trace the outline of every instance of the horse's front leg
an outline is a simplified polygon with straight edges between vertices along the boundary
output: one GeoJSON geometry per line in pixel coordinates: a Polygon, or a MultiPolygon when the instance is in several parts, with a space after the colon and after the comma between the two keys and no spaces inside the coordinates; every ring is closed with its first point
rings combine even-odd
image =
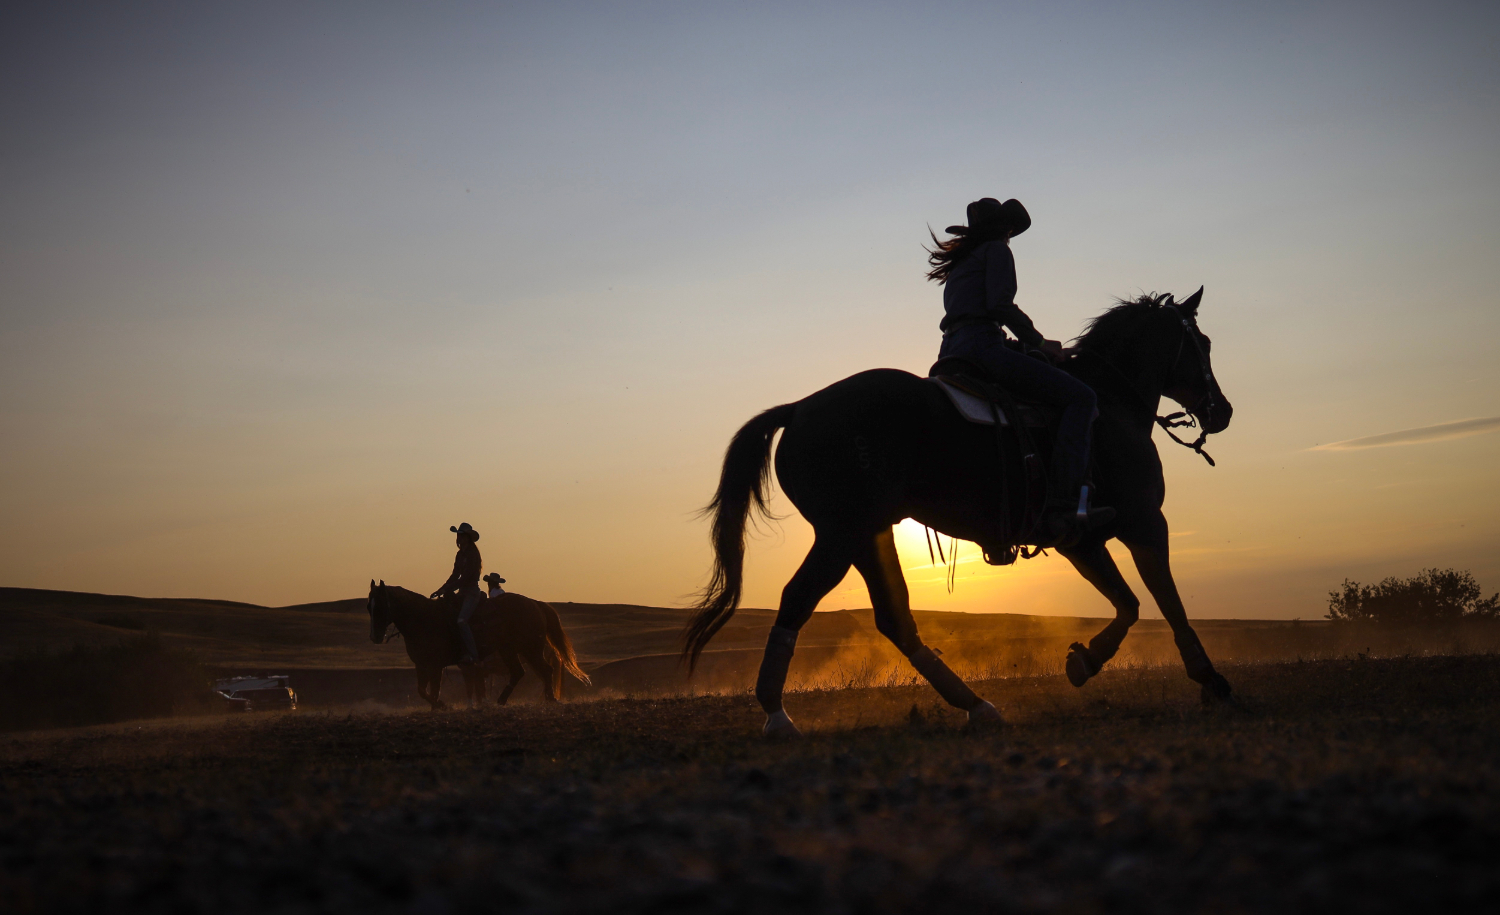
{"type": "Polygon", "coordinates": [[[428,701],[435,712],[446,707],[445,703],[441,700],[441,687],[443,675],[443,668],[439,667],[434,669],[418,668],[418,689],[419,695],[424,701],[428,701]]]}
{"type": "Polygon", "coordinates": [[[1140,530],[1132,532],[1128,539],[1122,538],[1130,550],[1139,574],[1171,628],[1189,678],[1202,685],[1202,696],[1205,703],[1227,700],[1232,692],[1227,680],[1215,670],[1198,637],[1190,625],[1170,568],[1167,521],[1159,512],[1140,530]]]}
{"type": "Polygon", "coordinates": [[[1068,679],[1076,687],[1081,687],[1115,656],[1130,627],[1139,619],[1139,600],[1130,589],[1109,552],[1103,539],[1091,543],[1087,542],[1059,551],[1073,564],[1080,574],[1108,599],[1116,611],[1116,617],[1085,646],[1075,642],[1070,647],[1065,666],[1068,679]]]}

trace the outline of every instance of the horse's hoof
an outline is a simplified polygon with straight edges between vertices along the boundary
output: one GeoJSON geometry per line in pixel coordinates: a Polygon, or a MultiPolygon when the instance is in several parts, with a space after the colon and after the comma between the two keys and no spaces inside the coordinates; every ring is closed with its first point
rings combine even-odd
{"type": "Polygon", "coordinates": [[[1232,690],[1226,679],[1216,671],[1212,671],[1204,681],[1202,681],[1200,694],[1202,703],[1205,707],[1212,707],[1231,702],[1232,690]]]}
{"type": "Polygon", "coordinates": [[[1098,673],[1098,669],[1091,664],[1088,655],[1088,649],[1080,643],[1075,642],[1070,647],[1065,664],[1065,672],[1068,680],[1075,687],[1082,687],[1093,676],[1098,673]]]}
{"type": "Polygon", "coordinates": [[[763,736],[772,739],[800,739],[802,735],[784,710],[779,710],[773,714],[769,715],[763,728],[763,736]]]}
{"type": "Polygon", "coordinates": [[[983,701],[968,711],[968,724],[972,727],[990,727],[1001,726],[1005,724],[1003,717],[995,706],[990,701],[983,701]]]}

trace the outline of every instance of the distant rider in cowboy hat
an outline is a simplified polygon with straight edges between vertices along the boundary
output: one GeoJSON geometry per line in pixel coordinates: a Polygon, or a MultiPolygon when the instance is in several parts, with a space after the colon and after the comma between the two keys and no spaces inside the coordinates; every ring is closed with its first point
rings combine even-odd
{"type": "Polygon", "coordinates": [[[464,647],[463,663],[471,663],[478,660],[478,649],[468,621],[485,596],[478,584],[482,567],[482,559],[476,545],[480,535],[466,522],[456,527],[449,527],[455,533],[458,550],[452,573],[447,581],[430,596],[434,600],[446,595],[456,593],[462,597],[462,604],[457,623],[464,647]]]}
{"type": "Polygon", "coordinates": [[[497,573],[492,572],[484,576],[483,580],[489,585],[488,596],[492,598],[505,594],[505,590],[501,586],[506,580],[500,577],[497,573]]]}
{"type": "Polygon", "coordinates": [[[1006,390],[1022,398],[1048,404],[1062,411],[1052,458],[1050,493],[1037,531],[1042,545],[1065,545],[1076,540],[1084,528],[1108,522],[1114,515],[1113,508],[1088,509],[1080,494],[1088,470],[1091,428],[1097,405],[1093,389],[1055,366],[1066,355],[1060,342],[1043,338],[1014,300],[1017,289],[1015,261],[1008,241],[1031,226],[1030,216],[1019,201],[984,198],[967,205],[967,226],[950,226],[946,230],[953,238],[941,241],[933,234],[935,248],[930,251],[928,279],[944,285],[943,338],[939,358],[959,357],[979,366],[1006,390]],[[1002,326],[1009,329],[1025,346],[1044,353],[1049,361],[1039,360],[1007,346],[1002,326]]]}

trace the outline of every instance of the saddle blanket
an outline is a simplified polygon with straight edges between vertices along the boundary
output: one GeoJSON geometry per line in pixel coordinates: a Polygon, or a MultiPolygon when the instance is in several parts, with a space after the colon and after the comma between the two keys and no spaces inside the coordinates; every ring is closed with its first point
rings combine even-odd
{"type": "Polygon", "coordinates": [[[967,421],[979,424],[994,425],[997,420],[1002,427],[1009,426],[1009,422],[1003,410],[999,405],[968,392],[941,377],[930,377],[926,379],[936,384],[948,397],[958,411],[967,421]]]}

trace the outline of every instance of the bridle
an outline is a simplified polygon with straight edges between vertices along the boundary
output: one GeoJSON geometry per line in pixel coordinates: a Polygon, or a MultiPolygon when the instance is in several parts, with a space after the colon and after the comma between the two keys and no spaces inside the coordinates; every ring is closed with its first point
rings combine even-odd
{"type": "Polygon", "coordinates": [[[1197,414],[1203,408],[1210,417],[1219,404],[1216,392],[1218,388],[1209,357],[1201,339],[1201,333],[1193,316],[1184,315],[1178,308],[1171,295],[1166,295],[1160,307],[1171,312],[1180,323],[1182,330],[1171,366],[1174,370],[1180,361],[1185,344],[1190,339],[1198,356],[1206,388],[1205,396],[1191,407],[1165,416],[1155,415],[1155,409],[1127,375],[1105,356],[1090,349],[1078,349],[1077,354],[1091,356],[1107,367],[1122,381],[1135,398],[1176,443],[1192,450],[1204,458],[1211,467],[1216,465],[1215,460],[1202,448],[1210,433],[1199,423],[1197,414]],[[1192,443],[1179,438],[1173,430],[1182,427],[1199,429],[1199,435],[1192,443]]]}
{"type": "Polygon", "coordinates": [[[1216,392],[1218,387],[1208,354],[1202,343],[1202,335],[1194,317],[1182,314],[1169,294],[1162,307],[1170,311],[1179,321],[1184,330],[1171,366],[1175,369],[1180,360],[1185,340],[1191,340],[1197,354],[1205,385],[1205,395],[1193,406],[1164,417],[1156,415],[1155,420],[1177,444],[1190,448],[1204,458],[1211,467],[1216,465],[1212,457],[1203,450],[1203,445],[1210,433],[1199,423],[1197,413],[1206,406],[1206,415],[1212,418],[1215,408],[1219,406],[1216,392]],[[1179,438],[1172,430],[1179,427],[1199,428],[1199,436],[1191,444],[1179,438]]]}
{"type": "MultiPolygon", "coordinates": [[[[390,617],[382,633],[382,638],[378,644],[385,644],[394,639],[401,638],[402,634],[398,628],[392,631],[394,624],[394,613],[390,613],[390,617]]],[[[375,597],[371,597],[369,610],[373,621],[375,597]]],[[[386,594],[386,601],[388,605],[388,610],[391,602],[388,594],[386,594]]]]}

